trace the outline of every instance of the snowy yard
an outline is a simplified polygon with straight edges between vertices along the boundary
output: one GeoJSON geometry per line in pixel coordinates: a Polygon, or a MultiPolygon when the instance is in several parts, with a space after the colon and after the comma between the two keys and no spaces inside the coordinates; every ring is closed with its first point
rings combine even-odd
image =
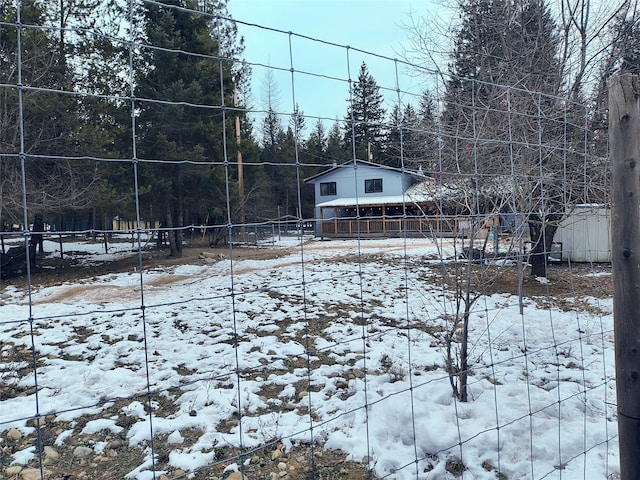
{"type": "MultiPolygon", "coordinates": [[[[280,252],[276,258],[234,260],[222,257],[180,265],[93,276],[88,265],[85,279],[31,290],[5,285],[0,293],[0,342],[2,359],[0,408],[1,468],[15,476],[42,463],[46,478],[62,478],[66,467],[92,473],[89,478],[117,478],[115,463],[128,478],[152,479],[151,434],[157,478],[192,474],[196,478],[226,478],[243,463],[249,478],[312,478],[300,455],[296,469],[292,452],[313,448],[318,452],[341,451],[382,479],[599,479],[616,478],[618,467],[615,404],[612,299],[605,294],[577,290],[560,298],[554,294],[554,277],[550,275],[549,296],[524,297],[521,313],[519,297],[510,291],[485,295],[475,304],[470,323],[470,402],[455,401],[446,369],[444,332],[455,300],[440,274],[441,259],[454,255],[449,244],[439,250],[429,239],[383,240],[282,243],[269,247],[280,252]],[[124,450],[140,453],[123,466],[124,450]],[[38,455],[38,435],[49,449],[38,455]],[[288,470],[281,468],[282,459],[289,459],[288,470]],[[87,457],[75,453],[81,445],[87,457]]],[[[564,274],[601,279],[611,271],[570,272],[564,274]]],[[[86,243],[71,248],[87,251],[86,243]]],[[[57,245],[47,242],[48,252],[57,245]]]]}

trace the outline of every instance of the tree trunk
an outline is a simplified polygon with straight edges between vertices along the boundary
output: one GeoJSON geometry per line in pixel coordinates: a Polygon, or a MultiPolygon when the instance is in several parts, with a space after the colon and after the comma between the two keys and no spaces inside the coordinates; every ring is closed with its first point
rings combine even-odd
{"type": "Polygon", "coordinates": [[[460,351],[460,363],[459,386],[459,400],[462,402],[468,402],[468,368],[469,363],[468,358],[468,344],[469,328],[470,306],[467,302],[465,305],[465,311],[463,317],[463,327],[460,351]]]}
{"type": "Polygon", "coordinates": [[[175,240],[177,257],[181,257],[183,250],[183,238],[184,236],[182,228],[184,224],[184,215],[182,206],[182,202],[180,200],[180,206],[178,207],[178,211],[176,215],[176,223],[177,223],[176,227],[179,227],[174,231],[175,235],[175,240]]]}
{"type": "Polygon", "coordinates": [[[172,257],[179,257],[180,255],[177,248],[176,239],[175,233],[173,229],[174,225],[172,211],[169,204],[168,206],[167,204],[166,219],[167,236],[169,241],[170,255],[172,257]]]}
{"type": "Polygon", "coordinates": [[[562,217],[560,214],[552,214],[542,217],[536,214],[532,214],[529,218],[528,222],[530,235],[533,247],[532,248],[530,257],[531,271],[531,276],[536,277],[547,277],[548,271],[548,257],[555,233],[558,227],[558,223],[562,217]]]}

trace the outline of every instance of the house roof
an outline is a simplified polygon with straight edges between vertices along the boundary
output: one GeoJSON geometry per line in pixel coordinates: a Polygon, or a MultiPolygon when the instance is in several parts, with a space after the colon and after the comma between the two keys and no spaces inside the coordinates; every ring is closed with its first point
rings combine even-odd
{"type": "MultiPolygon", "coordinates": [[[[356,158],[355,163],[359,165],[368,166],[397,172],[403,174],[410,175],[417,178],[422,178],[423,176],[421,173],[404,170],[394,167],[379,164],[362,160],[357,160],[356,158]]],[[[304,183],[313,183],[322,177],[343,168],[353,168],[354,161],[349,161],[339,165],[335,165],[329,169],[312,176],[304,179],[304,183]]]]}

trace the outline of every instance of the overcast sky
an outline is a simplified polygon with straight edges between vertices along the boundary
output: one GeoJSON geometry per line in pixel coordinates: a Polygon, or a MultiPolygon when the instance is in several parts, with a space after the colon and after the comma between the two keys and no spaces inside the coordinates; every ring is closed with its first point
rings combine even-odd
{"type": "MultiPolygon", "coordinates": [[[[386,97],[396,99],[396,69],[393,61],[362,53],[358,49],[392,59],[401,57],[402,46],[407,44],[408,33],[405,26],[409,21],[410,11],[415,16],[426,10],[432,11],[434,7],[432,0],[230,0],[227,8],[235,20],[261,26],[238,24],[239,33],[246,38],[245,60],[253,64],[253,96],[249,100],[253,108],[266,109],[268,69],[278,90],[277,111],[291,112],[293,107],[291,64],[288,31],[298,35],[291,35],[291,54],[294,70],[313,74],[295,73],[293,80],[293,90],[296,102],[307,116],[342,119],[346,115],[349,92],[347,78],[356,80],[363,60],[386,97]],[[342,48],[347,45],[353,49],[342,48]],[[310,37],[315,40],[300,37],[310,37]]],[[[407,75],[406,68],[399,63],[398,70],[400,90],[420,91],[407,75]]],[[[304,134],[308,134],[315,121],[309,118],[304,134]]],[[[389,100],[385,105],[388,112],[392,107],[389,100]]]]}

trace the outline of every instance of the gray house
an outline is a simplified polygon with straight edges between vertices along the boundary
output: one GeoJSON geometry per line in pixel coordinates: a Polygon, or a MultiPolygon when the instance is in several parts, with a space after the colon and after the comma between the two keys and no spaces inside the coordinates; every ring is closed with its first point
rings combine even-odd
{"type": "Polygon", "coordinates": [[[315,205],[316,235],[323,237],[394,236],[405,233],[416,234],[430,231],[441,228],[437,203],[426,185],[433,181],[427,178],[420,172],[411,172],[360,160],[356,160],[333,167],[312,177],[305,179],[305,183],[314,184],[315,194],[315,205]]]}

